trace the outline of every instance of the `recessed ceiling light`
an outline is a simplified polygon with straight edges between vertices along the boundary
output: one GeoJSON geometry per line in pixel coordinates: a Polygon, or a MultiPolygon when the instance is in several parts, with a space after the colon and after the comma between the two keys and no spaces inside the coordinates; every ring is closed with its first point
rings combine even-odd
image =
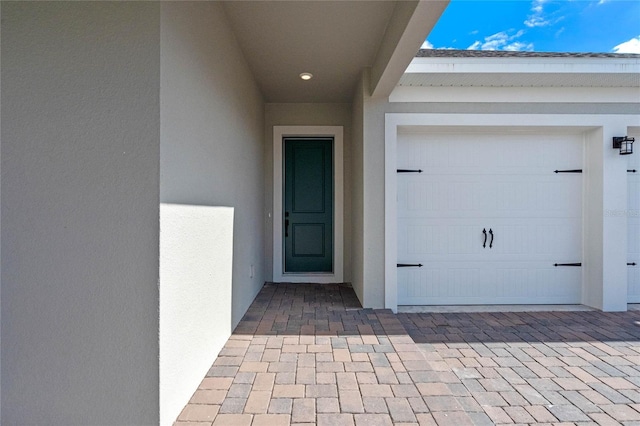
{"type": "Polygon", "coordinates": [[[312,74],[307,72],[304,72],[299,75],[301,79],[306,81],[312,79],[313,75],[312,74]]]}

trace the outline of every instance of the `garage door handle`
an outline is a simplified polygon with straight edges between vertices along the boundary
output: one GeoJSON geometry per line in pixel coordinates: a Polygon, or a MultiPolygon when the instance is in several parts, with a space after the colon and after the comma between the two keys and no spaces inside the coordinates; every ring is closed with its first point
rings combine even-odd
{"type": "Polygon", "coordinates": [[[484,248],[486,248],[487,235],[486,228],[482,231],[484,235],[483,249],[484,248]]]}
{"type": "Polygon", "coordinates": [[[491,250],[493,242],[494,238],[494,235],[492,230],[490,227],[489,234],[491,235],[491,239],[489,247],[491,250]]]}

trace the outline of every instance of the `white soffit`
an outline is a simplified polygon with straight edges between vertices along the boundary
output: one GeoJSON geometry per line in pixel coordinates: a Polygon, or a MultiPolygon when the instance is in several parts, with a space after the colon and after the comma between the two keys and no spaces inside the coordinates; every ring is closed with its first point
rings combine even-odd
{"type": "Polygon", "coordinates": [[[414,58],[399,82],[398,86],[436,87],[440,86],[485,87],[640,87],[640,58],[620,58],[608,57],[578,58],[566,57],[468,57],[422,57],[414,58]]]}

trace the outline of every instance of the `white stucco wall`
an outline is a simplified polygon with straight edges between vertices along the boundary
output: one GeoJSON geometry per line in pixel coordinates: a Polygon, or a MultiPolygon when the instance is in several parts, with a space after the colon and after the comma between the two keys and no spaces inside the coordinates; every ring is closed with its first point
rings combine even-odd
{"type": "Polygon", "coordinates": [[[2,366],[2,424],[55,424],[59,425],[152,424],[158,423],[158,249],[160,116],[159,111],[159,4],[143,2],[2,2],[2,207],[2,366]]]}
{"type": "Polygon", "coordinates": [[[593,168],[586,170],[586,177],[591,185],[586,185],[586,194],[591,196],[585,200],[589,214],[589,222],[585,224],[585,234],[596,236],[592,244],[585,244],[584,251],[585,258],[589,259],[595,270],[585,271],[585,287],[589,292],[590,299],[585,298],[585,304],[607,311],[627,311],[627,286],[628,268],[626,264],[628,251],[627,242],[628,229],[627,225],[628,181],[626,156],[621,156],[617,150],[612,149],[612,137],[626,135],[628,125],[635,124],[640,121],[640,116],[625,118],[615,116],[604,122],[602,126],[586,134],[586,144],[589,163],[593,168]]]}
{"type": "Polygon", "coordinates": [[[264,262],[263,195],[264,107],[262,98],[229,25],[220,2],[162,2],[161,7],[161,136],[160,169],[161,227],[160,250],[160,388],[161,424],[171,424],[194,392],[233,329],[238,323],[264,282],[264,262]]]}
{"type": "Polygon", "coordinates": [[[273,184],[273,126],[343,126],[343,168],[344,209],[343,213],[344,235],[344,274],[343,278],[345,282],[351,282],[352,278],[351,251],[351,210],[352,206],[351,187],[351,104],[286,104],[272,103],[265,106],[265,124],[264,135],[266,142],[264,151],[265,165],[264,190],[265,196],[265,211],[264,215],[266,232],[265,247],[265,263],[266,279],[269,281],[273,280],[273,184]]]}
{"type": "Polygon", "coordinates": [[[167,204],[162,204],[160,210],[160,245],[161,249],[160,266],[160,384],[161,424],[171,425],[197,387],[212,362],[212,357],[218,353],[232,331],[231,317],[233,248],[233,208],[167,204]]]}

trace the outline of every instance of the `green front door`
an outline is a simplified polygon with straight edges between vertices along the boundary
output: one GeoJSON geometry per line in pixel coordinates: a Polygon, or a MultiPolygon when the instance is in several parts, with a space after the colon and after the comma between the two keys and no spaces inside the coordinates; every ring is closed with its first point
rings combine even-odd
{"type": "Polygon", "coordinates": [[[333,195],[334,191],[333,176],[333,138],[284,138],[285,168],[283,235],[285,256],[284,273],[333,272],[333,195]]]}

